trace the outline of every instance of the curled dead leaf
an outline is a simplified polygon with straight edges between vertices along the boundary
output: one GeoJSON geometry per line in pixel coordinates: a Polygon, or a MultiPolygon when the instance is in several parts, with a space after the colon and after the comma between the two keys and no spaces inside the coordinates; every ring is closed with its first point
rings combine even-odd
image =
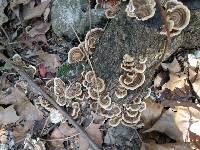
{"type": "Polygon", "coordinates": [[[158,131],[164,133],[174,140],[181,142],[190,142],[193,140],[191,139],[190,138],[190,132],[194,133],[199,136],[200,136],[200,111],[192,107],[177,106],[176,105],[174,109],[170,108],[165,112],[162,115],[156,123],[149,129],[144,132],[158,131]]]}
{"type": "Polygon", "coordinates": [[[146,99],[144,101],[146,104],[146,108],[143,112],[142,110],[141,117],[141,119],[144,124],[144,127],[147,128],[151,127],[160,116],[162,112],[163,108],[163,106],[162,105],[157,103],[153,100],[150,98],[146,99]]]}

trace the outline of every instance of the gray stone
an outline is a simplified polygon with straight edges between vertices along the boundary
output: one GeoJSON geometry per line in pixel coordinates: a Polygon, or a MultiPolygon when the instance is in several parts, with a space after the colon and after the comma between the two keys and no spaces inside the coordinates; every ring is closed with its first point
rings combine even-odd
{"type": "Polygon", "coordinates": [[[91,10],[90,13],[87,11],[85,13],[82,9],[83,4],[84,5],[85,0],[55,0],[53,3],[52,7],[51,14],[52,27],[55,33],[59,36],[65,35],[71,38],[75,37],[74,30],[73,32],[72,26],[80,36],[81,35],[85,34],[89,29],[90,27],[90,20],[89,22],[90,15],[91,17],[91,27],[95,27],[96,26],[101,22],[104,17],[104,13],[103,10],[91,10]]]}

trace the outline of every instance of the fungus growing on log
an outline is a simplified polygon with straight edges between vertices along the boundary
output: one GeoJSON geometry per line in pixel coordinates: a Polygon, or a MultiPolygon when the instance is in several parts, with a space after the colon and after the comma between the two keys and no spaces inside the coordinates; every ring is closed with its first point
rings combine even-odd
{"type": "Polygon", "coordinates": [[[124,98],[127,94],[127,90],[121,85],[120,85],[116,88],[115,93],[116,97],[119,98],[124,98]]]}
{"type": "Polygon", "coordinates": [[[115,11],[111,9],[107,9],[105,12],[105,14],[106,18],[110,19],[115,18],[116,14],[116,12],[115,11]]]}
{"type": "Polygon", "coordinates": [[[65,92],[65,96],[67,99],[71,99],[79,96],[82,94],[81,84],[78,82],[74,82],[76,83],[71,83],[67,88],[66,86],[65,92]]]}
{"type": "Polygon", "coordinates": [[[80,61],[83,61],[85,57],[85,53],[78,47],[74,47],[70,49],[68,53],[68,63],[71,64],[76,63],[80,61]]]}
{"type": "Polygon", "coordinates": [[[88,31],[85,37],[85,48],[88,53],[89,55],[90,53],[90,55],[94,53],[96,48],[96,42],[100,37],[101,36],[103,35],[104,31],[104,29],[100,28],[93,28],[95,29],[90,29],[92,30],[88,31]]]}
{"type": "Polygon", "coordinates": [[[153,17],[155,13],[155,6],[156,4],[154,0],[130,0],[125,10],[127,14],[127,16],[132,17],[136,17],[137,20],[141,20],[144,21],[149,19],[153,17]]]}
{"type": "Polygon", "coordinates": [[[140,121],[140,117],[141,115],[139,112],[136,116],[132,117],[126,112],[125,111],[122,115],[122,120],[127,123],[134,124],[138,123],[140,121]]]}
{"type": "MultiPolygon", "coordinates": [[[[171,0],[167,2],[166,2],[165,6],[167,18],[168,25],[170,33],[171,38],[172,37],[181,33],[182,30],[189,24],[190,18],[190,11],[187,6],[186,6],[182,4],[184,3],[172,0],[171,0]]],[[[167,34],[167,32],[165,28],[164,27],[160,34],[167,34]]]]}
{"type": "Polygon", "coordinates": [[[108,124],[113,127],[115,127],[119,125],[122,119],[123,118],[119,115],[120,116],[114,116],[113,118],[109,119],[108,124]]]}
{"type": "Polygon", "coordinates": [[[141,86],[144,82],[145,80],[145,75],[142,73],[136,73],[131,77],[132,76],[122,75],[119,77],[119,82],[122,86],[128,90],[134,90],[141,86]]]}
{"type": "Polygon", "coordinates": [[[105,85],[104,80],[99,77],[98,77],[95,79],[94,75],[93,78],[91,80],[91,86],[93,89],[93,90],[97,92],[97,91],[100,92],[104,91],[105,89],[105,85]]]}
{"type": "Polygon", "coordinates": [[[88,71],[87,73],[86,71],[85,77],[84,75],[85,80],[89,83],[93,82],[91,81],[92,79],[95,75],[93,71],[88,71]]]}
{"type": "Polygon", "coordinates": [[[102,108],[106,109],[111,105],[111,101],[112,102],[110,97],[109,96],[105,96],[107,97],[101,98],[99,99],[98,103],[102,108]]]}

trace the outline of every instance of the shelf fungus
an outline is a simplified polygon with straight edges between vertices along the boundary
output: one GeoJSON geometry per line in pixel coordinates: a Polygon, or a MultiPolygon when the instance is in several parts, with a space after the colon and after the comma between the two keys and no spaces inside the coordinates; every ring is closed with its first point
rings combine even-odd
{"type": "Polygon", "coordinates": [[[25,62],[24,62],[19,54],[15,54],[12,58],[13,61],[17,66],[24,67],[26,66],[25,62]]]}
{"type": "Polygon", "coordinates": [[[96,48],[96,43],[99,38],[103,35],[104,31],[104,29],[100,28],[93,28],[95,29],[90,29],[92,30],[88,31],[85,37],[85,48],[88,53],[89,55],[90,53],[90,55],[94,53],[96,48]]]}
{"type": "Polygon", "coordinates": [[[155,13],[156,9],[155,8],[156,4],[154,0],[130,0],[125,10],[127,14],[127,16],[131,17],[135,17],[137,20],[141,20],[144,21],[149,19],[153,17],[155,13]]]}
{"type": "Polygon", "coordinates": [[[85,55],[84,51],[80,50],[82,49],[78,47],[74,47],[70,49],[68,53],[68,62],[69,64],[73,64],[79,62],[79,61],[83,61],[86,56],[85,55]]]}
{"type": "MultiPolygon", "coordinates": [[[[183,5],[183,3],[178,1],[171,0],[167,2],[166,2],[165,6],[167,18],[168,28],[170,32],[170,36],[172,37],[177,35],[180,34],[183,29],[189,24],[190,18],[190,11],[187,6],[183,5]]],[[[165,27],[164,26],[160,34],[164,34],[167,35],[167,31],[165,27]]]]}
{"type": "Polygon", "coordinates": [[[145,77],[144,73],[136,73],[138,72],[134,73],[131,75],[126,75],[128,74],[124,75],[121,75],[119,78],[119,82],[122,86],[128,90],[134,90],[141,86],[144,82],[145,81],[145,77]]]}
{"type": "Polygon", "coordinates": [[[93,71],[90,71],[86,72],[86,73],[84,77],[87,82],[90,83],[92,82],[92,79],[95,75],[93,71]]]}
{"type": "Polygon", "coordinates": [[[71,115],[75,120],[78,116],[80,111],[80,104],[77,102],[73,102],[72,105],[73,110],[72,111],[71,115]]]}
{"type": "Polygon", "coordinates": [[[134,69],[133,70],[134,62],[134,58],[131,56],[127,54],[126,53],[123,57],[123,60],[121,64],[121,68],[126,71],[128,72],[132,72],[134,69]]]}
{"type": "Polygon", "coordinates": [[[113,127],[115,127],[119,125],[122,119],[121,115],[117,116],[115,116],[110,119],[109,118],[108,124],[113,127]]]}
{"type": "Polygon", "coordinates": [[[122,111],[120,107],[118,105],[114,104],[113,104],[109,107],[110,109],[101,108],[101,112],[100,110],[101,115],[107,118],[112,118],[116,116],[119,116],[120,115],[122,111]]]}
{"type": "Polygon", "coordinates": [[[116,14],[116,11],[110,8],[111,9],[107,9],[105,12],[105,14],[106,18],[110,19],[115,18],[116,14]]]}
{"type": "Polygon", "coordinates": [[[112,102],[110,97],[109,96],[105,96],[107,97],[101,98],[98,100],[98,104],[103,108],[105,109],[109,108],[110,104],[111,106],[111,102],[112,102]]]}
{"type": "Polygon", "coordinates": [[[120,85],[116,88],[115,93],[116,97],[119,98],[125,98],[123,97],[127,96],[127,89],[125,88],[121,85],[120,85]]]}
{"type": "Polygon", "coordinates": [[[126,112],[125,111],[122,115],[122,120],[127,123],[134,124],[138,123],[140,121],[141,113],[137,113],[137,115],[133,117],[132,117],[126,112]]]}
{"type": "Polygon", "coordinates": [[[103,92],[104,91],[106,87],[105,88],[105,84],[104,80],[99,77],[96,77],[95,79],[94,75],[91,80],[91,86],[95,92],[99,91],[97,92],[103,92]]]}
{"type": "Polygon", "coordinates": [[[146,69],[146,62],[147,60],[146,57],[144,61],[139,61],[139,63],[137,63],[134,67],[134,71],[140,73],[144,73],[146,69]]]}
{"type": "Polygon", "coordinates": [[[82,88],[81,90],[82,86],[79,82],[74,82],[76,83],[72,83],[67,87],[66,88],[64,94],[65,92],[65,96],[67,99],[71,99],[79,96],[82,94],[82,88]]]}

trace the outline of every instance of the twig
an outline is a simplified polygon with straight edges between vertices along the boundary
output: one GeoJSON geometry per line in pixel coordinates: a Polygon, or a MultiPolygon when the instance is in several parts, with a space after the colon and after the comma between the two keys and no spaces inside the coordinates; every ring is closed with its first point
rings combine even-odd
{"type": "Polygon", "coordinates": [[[100,150],[98,146],[93,141],[82,128],[64,111],[64,109],[57,104],[54,99],[53,99],[36,84],[35,84],[29,76],[19,68],[10,61],[4,54],[0,53],[0,59],[4,60],[5,62],[10,64],[13,68],[14,69],[26,80],[27,80],[27,81],[32,89],[38,91],[38,93],[39,93],[46,99],[58,110],[63,114],[66,118],[77,130],[83,138],[87,140],[90,145],[96,150],[100,150]]]}
{"type": "Polygon", "coordinates": [[[1,25],[0,27],[6,37],[8,41],[9,43],[10,41],[10,39],[7,33],[3,27],[1,25]]]}

